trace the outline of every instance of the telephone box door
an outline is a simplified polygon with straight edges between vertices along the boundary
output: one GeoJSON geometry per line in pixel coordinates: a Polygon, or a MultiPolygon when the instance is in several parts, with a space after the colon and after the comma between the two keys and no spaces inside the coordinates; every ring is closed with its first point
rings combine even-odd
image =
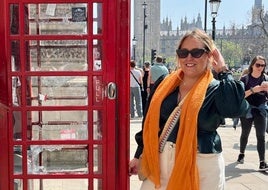
{"type": "Polygon", "coordinates": [[[4,0],[4,10],[1,14],[5,20],[1,25],[0,29],[4,28],[4,38],[5,50],[0,51],[6,55],[3,59],[6,68],[4,85],[0,88],[5,88],[7,99],[1,99],[1,118],[1,143],[8,144],[8,154],[0,149],[1,156],[5,155],[1,160],[0,189],[21,190],[101,190],[128,189],[128,179],[127,175],[129,110],[128,103],[128,61],[129,21],[129,3],[125,0],[114,1],[106,0],[4,0]],[[126,80],[120,80],[125,75],[126,80]],[[4,133],[9,138],[3,138],[4,133]]]}

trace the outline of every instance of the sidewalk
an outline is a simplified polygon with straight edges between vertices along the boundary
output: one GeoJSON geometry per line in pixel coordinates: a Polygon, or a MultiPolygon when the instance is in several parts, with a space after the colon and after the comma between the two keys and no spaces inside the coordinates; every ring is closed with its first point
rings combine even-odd
{"type": "MultiPolygon", "coordinates": [[[[253,127],[250,134],[247,147],[245,154],[245,160],[244,164],[237,164],[236,162],[239,152],[239,141],[241,129],[239,125],[235,131],[232,127],[232,119],[226,119],[226,127],[220,127],[218,130],[222,140],[223,152],[225,160],[226,166],[226,186],[225,190],[268,190],[268,172],[258,172],[259,165],[259,161],[257,152],[256,147],[256,143],[255,128],[253,127]]],[[[130,121],[130,160],[133,156],[136,148],[136,143],[134,137],[136,133],[141,129],[141,120],[136,119],[130,121]]],[[[131,176],[130,181],[130,190],[139,190],[141,182],[139,181],[137,176],[131,176]]],[[[268,144],[266,144],[266,159],[268,162],[268,144]]],[[[268,140],[268,135],[266,135],[266,143],[268,140]]]]}

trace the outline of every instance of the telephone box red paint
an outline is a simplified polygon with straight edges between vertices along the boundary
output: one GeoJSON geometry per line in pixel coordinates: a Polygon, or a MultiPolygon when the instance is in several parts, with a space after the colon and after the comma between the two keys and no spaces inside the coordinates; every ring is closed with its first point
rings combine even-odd
{"type": "Polygon", "coordinates": [[[129,190],[128,164],[129,156],[129,72],[130,0],[75,0],[3,0],[0,10],[1,21],[0,26],[0,153],[0,189],[15,190],[42,190],[51,189],[108,190],[129,190]]]}

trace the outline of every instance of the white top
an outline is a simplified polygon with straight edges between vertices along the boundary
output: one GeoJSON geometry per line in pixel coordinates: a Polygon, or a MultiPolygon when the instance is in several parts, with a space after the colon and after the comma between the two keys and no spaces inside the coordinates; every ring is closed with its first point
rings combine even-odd
{"type": "MultiPolygon", "coordinates": [[[[136,69],[132,69],[130,70],[139,82],[140,82],[140,80],[142,76],[142,74],[140,70],[136,69]]],[[[130,87],[140,87],[136,80],[134,78],[130,72],[130,87]]]]}

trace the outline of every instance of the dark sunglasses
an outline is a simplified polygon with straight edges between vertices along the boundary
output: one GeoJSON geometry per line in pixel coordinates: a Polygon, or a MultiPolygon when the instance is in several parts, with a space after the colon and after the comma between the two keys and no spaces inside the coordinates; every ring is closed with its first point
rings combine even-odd
{"type": "Polygon", "coordinates": [[[207,50],[203,48],[202,49],[196,48],[195,48],[191,50],[190,51],[186,49],[177,49],[176,52],[179,58],[184,58],[188,57],[188,56],[190,53],[192,57],[196,58],[200,58],[203,54],[207,52],[207,50]]]}
{"type": "Polygon", "coordinates": [[[255,65],[257,68],[261,67],[265,67],[267,65],[263,64],[256,63],[255,65]]]}

